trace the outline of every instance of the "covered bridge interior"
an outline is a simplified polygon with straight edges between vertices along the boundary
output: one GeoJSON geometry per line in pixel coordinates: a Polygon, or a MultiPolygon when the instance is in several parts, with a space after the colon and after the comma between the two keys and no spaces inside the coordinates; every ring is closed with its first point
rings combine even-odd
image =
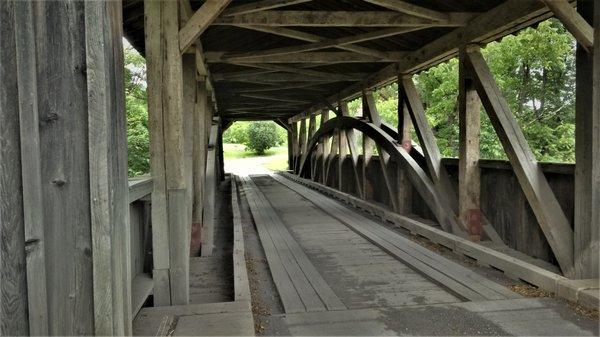
{"type": "Polygon", "coordinates": [[[118,335],[383,334],[598,334],[600,211],[600,53],[593,52],[600,41],[600,4],[591,0],[271,0],[87,1],[60,0],[44,2],[0,1],[0,335],[118,335]],[[555,16],[576,39],[576,164],[538,163],[480,50],[486,44],[555,16]],[[272,120],[288,131],[288,172],[240,178],[223,171],[222,134],[234,121],[272,120]],[[455,57],[459,60],[458,122],[460,130],[459,159],[443,159],[413,77],[417,73],[455,57]],[[127,178],[127,147],[123,71],[123,37],[146,58],[151,177],[127,178]],[[480,160],[480,111],[486,112],[509,160],[480,160]],[[378,112],[372,91],[391,82],[398,85],[398,126],[385,123],[378,112]],[[546,300],[524,298],[507,285],[511,282],[528,285],[554,297],[546,300]],[[595,322],[578,318],[564,301],[596,312],[595,322]],[[348,101],[359,98],[363,107],[358,115],[349,114],[348,101]],[[444,318],[462,312],[458,323],[444,318]]]}

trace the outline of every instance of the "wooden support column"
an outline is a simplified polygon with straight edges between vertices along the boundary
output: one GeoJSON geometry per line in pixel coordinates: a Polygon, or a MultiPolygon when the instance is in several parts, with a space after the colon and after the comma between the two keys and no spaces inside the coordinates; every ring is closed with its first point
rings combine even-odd
{"type": "MultiPolygon", "coordinates": [[[[315,115],[311,115],[309,119],[307,142],[311,139],[315,132],[316,126],[316,117],[315,115]]],[[[313,156],[311,158],[311,162],[310,179],[314,179],[314,175],[315,169],[314,171],[316,157],[315,157],[313,152],[313,156]]]]}
{"type": "Polygon", "coordinates": [[[153,295],[155,306],[171,305],[170,293],[169,260],[169,234],[167,218],[167,206],[165,160],[165,127],[163,117],[162,81],[163,77],[163,58],[162,15],[162,4],[157,1],[145,1],[144,5],[145,17],[145,46],[147,66],[147,86],[150,151],[150,164],[153,183],[151,218],[152,218],[153,275],[154,285],[153,295]]]}
{"type": "Polygon", "coordinates": [[[299,164],[297,163],[299,159],[298,158],[298,122],[292,122],[292,129],[291,133],[292,143],[291,147],[292,151],[292,161],[290,164],[290,169],[292,169],[296,175],[297,173],[297,168],[299,164]]]}
{"type": "MultiPolygon", "coordinates": [[[[459,83],[459,177],[459,220],[464,228],[467,228],[469,234],[472,240],[479,241],[481,237],[483,229],[482,216],[480,206],[480,171],[479,167],[480,149],[480,116],[481,102],[478,95],[471,76],[466,70],[464,65],[466,54],[466,50],[460,50],[459,83]]],[[[469,46],[473,51],[478,51],[480,47],[474,46],[469,46]]]]}
{"type": "Polygon", "coordinates": [[[306,152],[306,144],[307,140],[306,135],[306,119],[302,119],[300,122],[299,134],[298,147],[297,166],[298,164],[297,170],[297,174],[301,174],[300,169],[300,163],[302,158],[306,152]]]}
{"type": "MultiPolygon", "coordinates": [[[[340,130],[338,134],[339,139],[338,140],[338,147],[339,145],[338,154],[339,152],[338,161],[338,187],[340,191],[344,191],[345,186],[344,188],[343,169],[346,158],[349,153],[348,148],[348,138],[345,130],[340,130]]],[[[348,112],[347,105],[344,112],[342,107],[343,103],[338,101],[338,108],[342,115],[346,114],[347,117],[348,112]]]]}
{"type": "MultiPolygon", "coordinates": [[[[203,214],[203,196],[206,165],[206,138],[209,128],[206,124],[206,116],[208,112],[207,103],[207,84],[205,76],[199,75],[196,87],[196,99],[193,120],[193,178],[194,190],[192,221],[192,226],[190,256],[198,256],[200,252],[201,240],[201,234],[203,214]]],[[[195,53],[201,53],[198,49],[195,53]]]]}
{"type": "Polygon", "coordinates": [[[288,170],[293,170],[294,168],[293,164],[294,158],[293,148],[294,144],[293,141],[293,137],[292,126],[288,124],[287,133],[286,131],[287,137],[287,142],[288,162],[288,170]]]}
{"type": "Polygon", "coordinates": [[[174,1],[160,2],[146,1],[144,5],[146,19],[146,54],[148,69],[149,120],[151,140],[151,167],[154,184],[152,217],[153,221],[154,278],[155,285],[154,292],[155,305],[188,304],[188,269],[189,250],[187,245],[189,238],[188,203],[187,205],[188,187],[185,170],[184,119],[182,105],[183,96],[182,61],[179,51],[178,26],[178,3],[174,1]]]}
{"type": "MultiPolygon", "coordinates": [[[[322,143],[321,166],[321,174],[320,181],[322,184],[326,184],[326,162],[329,156],[330,151],[331,147],[329,137],[324,137],[321,142],[322,143]]],[[[320,125],[322,126],[325,122],[329,120],[329,110],[326,109],[322,111],[320,125]]]]}
{"type": "MultiPolygon", "coordinates": [[[[409,179],[407,171],[401,164],[397,162],[396,186],[397,194],[397,213],[405,215],[412,213],[412,201],[413,195],[412,190],[412,186],[409,179]]],[[[398,96],[398,141],[409,154],[412,149],[412,144],[411,133],[412,123],[405,99],[399,89],[398,96]]],[[[403,76],[399,76],[398,81],[398,86],[400,87],[403,76]]]]}
{"type": "MultiPolygon", "coordinates": [[[[184,137],[184,160],[186,188],[187,193],[186,200],[187,207],[186,232],[186,241],[181,243],[186,248],[188,256],[190,251],[192,227],[194,222],[193,217],[195,203],[194,199],[195,195],[194,176],[194,141],[195,135],[198,131],[194,126],[197,95],[197,76],[196,55],[195,54],[186,54],[182,55],[183,95],[182,113],[184,122],[184,127],[183,131],[184,137]]],[[[189,259],[187,259],[186,269],[189,269],[189,259]]]]}
{"type": "MultiPolygon", "coordinates": [[[[598,278],[600,236],[599,232],[600,220],[600,169],[600,52],[587,52],[585,46],[578,44],[576,59],[577,70],[576,79],[576,155],[575,178],[574,253],[575,278],[598,278]]],[[[593,1],[579,1],[577,7],[580,15],[590,24],[594,23],[594,44],[598,46],[600,35],[600,6],[595,6],[593,1]]]]}
{"type": "MultiPolygon", "coordinates": [[[[329,153],[329,157],[327,161],[327,165],[325,175],[325,184],[326,186],[329,180],[330,170],[331,165],[339,150],[339,139],[338,135],[339,131],[337,128],[333,133],[330,150],[329,153]]],[[[334,185],[337,183],[334,179],[333,184],[334,185]]]]}
{"type": "Polygon", "coordinates": [[[165,156],[167,203],[167,215],[169,230],[171,305],[178,305],[188,304],[189,299],[189,248],[188,228],[190,224],[188,220],[187,186],[185,156],[185,141],[183,99],[182,59],[179,51],[178,36],[178,3],[174,1],[163,2],[162,25],[164,42],[163,85],[163,113],[165,124],[165,156]]]}
{"type": "MultiPolygon", "coordinates": [[[[350,129],[344,131],[348,149],[351,157],[353,172],[355,180],[354,184],[356,189],[356,193],[361,197],[364,197],[363,193],[362,184],[359,173],[358,163],[359,157],[358,149],[356,147],[356,138],[354,130],[350,129]]],[[[338,103],[339,105],[342,116],[349,116],[349,112],[347,102],[343,101],[338,103]]]]}
{"type": "Polygon", "coordinates": [[[493,77],[483,57],[480,52],[468,52],[465,64],[472,76],[479,95],[507,155],[523,191],[553,252],[557,259],[564,274],[570,277],[573,273],[573,231],[562,209],[548,183],[517,122],[493,77]]]}
{"type": "MultiPolygon", "coordinates": [[[[373,155],[375,144],[372,139],[363,134],[363,151],[362,174],[362,190],[364,199],[372,198],[373,193],[373,189],[369,181],[367,171],[368,165],[369,165],[373,155]]],[[[381,121],[377,111],[371,111],[371,109],[375,107],[375,104],[372,92],[367,92],[363,91],[362,96],[362,101],[363,117],[369,122],[379,126],[381,125],[381,121]]]]}
{"type": "Polygon", "coordinates": [[[128,201],[125,106],[123,85],[122,22],[120,1],[85,3],[66,1],[47,2],[9,2],[0,4],[2,27],[0,55],[0,140],[0,229],[2,236],[0,247],[0,335],[118,335],[131,334],[131,326],[128,201]]]}

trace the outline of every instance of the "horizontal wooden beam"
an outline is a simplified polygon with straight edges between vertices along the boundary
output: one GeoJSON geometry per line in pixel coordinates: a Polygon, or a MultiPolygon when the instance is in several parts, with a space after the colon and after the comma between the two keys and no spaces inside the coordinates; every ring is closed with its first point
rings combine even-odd
{"type": "Polygon", "coordinates": [[[203,4],[192,16],[186,23],[184,27],[179,32],[179,44],[181,53],[185,52],[192,44],[196,40],[197,40],[200,36],[217,17],[221,12],[229,3],[232,0],[206,0],[203,4]]]}
{"type": "Polygon", "coordinates": [[[426,19],[443,21],[449,19],[448,14],[433,10],[429,9],[400,0],[364,0],[367,2],[389,9],[406,14],[426,19]]]}
{"type": "Polygon", "coordinates": [[[588,52],[593,49],[594,31],[592,27],[575,9],[567,0],[542,0],[546,5],[563,24],[568,31],[573,35],[580,45],[584,47],[588,52]]]}
{"type": "Polygon", "coordinates": [[[240,59],[224,57],[227,52],[219,51],[214,51],[205,53],[207,63],[228,63],[232,64],[242,62],[247,64],[254,63],[266,64],[277,63],[307,63],[324,64],[347,63],[362,63],[385,62],[401,62],[408,54],[408,52],[386,52],[386,58],[382,58],[351,52],[307,52],[290,54],[252,57],[240,59]]]}
{"type": "Polygon", "coordinates": [[[269,92],[286,90],[295,89],[303,91],[311,91],[322,92],[322,89],[314,87],[318,84],[310,83],[301,83],[299,84],[293,84],[281,86],[269,87],[258,88],[254,87],[250,89],[230,90],[230,91],[238,93],[250,93],[269,92]]]}
{"type": "MultiPolygon", "coordinates": [[[[261,75],[250,75],[246,76],[234,75],[229,75],[225,73],[220,74],[213,74],[213,80],[217,82],[223,81],[261,83],[277,83],[282,82],[286,83],[293,82],[322,82],[331,83],[331,79],[310,77],[304,75],[280,73],[272,73],[261,75]]],[[[364,74],[358,73],[349,73],[348,75],[358,79],[365,75],[364,74]]]]}
{"type": "Polygon", "coordinates": [[[237,65],[269,70],[280,72],[284,72],[303,75],[320,78],[343,81],[343,80],[354,81],[359,81],[362,79],[359,78],[343,74],[318,71],[308,69],[304,69],[287,66],[274,65],[270,64],[239,63],[235,63],[237,65]]]}
{"type": "Polygon", "coordinates": [[[257,94],[241,94],[240,96],[249,98],[253,98],[257,99],[274,101],[290,103],[299,103],[303,104],[303,103],[307,104],[312,102],[311,101],[301,100],[293,98],[290,98],[279,96],[259,95],[257,94]]]}
{"type": "MultiPolygon", "coordinates": [[[[264,32],[308,42],[320,42],[328,39],[317,35],[304,32],[283,27],[255,26],[251,25],[235,25],[238,27],[264,32]]],[[[363,55],[374,55],[372,49],[355,44],[346,44],[333,46],[333,48],[354,52],[363,55]]],[[[384,59],[386,55],[382,54],[377,58],[384,59]]]]}
{"type": "MultiPolygon", "coordinates": [[[[341,99],[347,99],[358,97],[364,88],[371,88],[395,81],[398,74],[414,73],[440,63],[457,55],[460,46],[473,43],[487,43],[523,28],[544,20],[552,16],[545,5],[538,0],[507,0],[506,2],[474,18],[467,26],[458,28],[411,53],[400,62],[386,67],[380,71],[364,78],[362,82],[350,85],[336,94],[327,99],[331,102],[336,102],[341,99]]],[[[288,121],[293,122],[309,116],[322,108],[323,104],[318,104],[293,117],[288,121]]]]}
{"type": "Polygon", "coordinates": [[[313,0],[264,0],[247,4],[235,6],[227,9],[223,11],[222,16],[228,16],[244,14],[267,10],[274,9],[297,4],[308,2],[313,0]]]}
{"type": "Polygon", "coordinates": [[[463,26],[473,18],[474,13],[448,13],[448,18],[445,20],[431,20],[395,12],[387,11],[262,11],[246,14],[219,18],[212,23],[215,25],[239,25],[284,26],[305,26],[326,27],[331,26],[344,27],[404,27],[427,26],[439,26],[454,27],[463,26]]]}
{"type": "MultiPolygon", "coordinates": [[[[329,48],[341,45],[356,43],[382,38],[398,35],[421,29],[423,27],[403,27],[401,28],[388,28],[366,33],[360,34],[334,39],[325,40],[318,42],[311,43],[286,47],[276,48],[266,50],[241,53],[226,55],[223,57],[226,59],[240,59],[262,57],[290,54],[329,48]]],[[[372,56],[387,59],[388,57],[386,52],[371,50],[365,52],[372,56]]]]}

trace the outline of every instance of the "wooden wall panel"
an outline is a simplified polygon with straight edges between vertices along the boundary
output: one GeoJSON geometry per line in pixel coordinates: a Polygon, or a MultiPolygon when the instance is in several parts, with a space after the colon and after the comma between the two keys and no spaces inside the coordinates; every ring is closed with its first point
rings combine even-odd
{"type": "Polygon", "coordinates": [[[25,269],[25,248],[23,211],[21,185],[21,164],[19,127],[19,114],[17,80],[17,67],[16,60],[14,19],[13,12],[15,2],[4,1],[0,3],[0,77],[3,81],[0,85],[0,231],[0,286],[0,335],[27,335],[29,331],[27,315],[27,291],[25,269]]]}

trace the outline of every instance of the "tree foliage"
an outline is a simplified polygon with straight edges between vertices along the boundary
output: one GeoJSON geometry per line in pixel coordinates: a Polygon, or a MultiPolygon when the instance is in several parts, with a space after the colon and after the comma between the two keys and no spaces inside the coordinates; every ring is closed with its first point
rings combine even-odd
{"type": "MultiPolygon", "coordinates": [[[[490,43],[482,52],[511,109],[522,129],[529,144],[539,161],[574,162],[575,98],[575,73],[574,42],[572,37],[557,20],[552,19],[540,23],[537,28],[528,28],[515,35],[506,36],[499,42],[490,43]]],[[[436,137],[443,156],[454,157],[458,156],[458,59],[452,59],[415,76],[415,81],[426,109],[427,117],[436,137]]],[[[506,159],[505,154],[486,113],[481,110],[481,158],[506,159]]],[[[377,90],[375,94],[377,106],[382,118],[393,125],[397,125],[397,85],[393,84],[377,90]]],[[[360,102],[353,107],[360,110],[360,102]]]]}
{"type": "Polygon", "coordinates": [[[274,146],[278,145],[279,139],[279,135],[277,131],[277,125],[273,122],[254,122],[248,126],[247,131],[247,141],[245,144],[248,149],[260,155],[264,154],[266,150],[274,146]]]}
{"type": "Polygon", "coordinates": [[[148,120],[146,85],[146,66],[144,58],[131,47],[127,45],[124,49],[124,56],[125,66],[124,71],[127,124],[128,158],[129,176],[135,176],[150,173],[149,158],[149,143],[148,120]]]}
{"type": "MultiPolygon", "coordinates": [[[[517,34],[504,37],[501,41],[488,44],[482,52],[525,136],[538,160],[544,161],[573,162],[575,143],[575,62],[574,51],[575,43],[572,37],[557,20],[551,19],[540,23],[536,28],[527,28],[517,34]]],[[[436,137],[443,156],[455,158],[458,154],[458,61],[453,59],[415,75],[415,81],[426,109],[427,117],[436,137]]],[[[149,144],[145,61],[133,48],[126,46],[125,51],[125,84],[128,134],[129,174],[133,176],[149,173],[149,144]]],[[[272,122],[236,122],[223,135],[223,142],[245,144],[252,151],[263,153],[270,147],[286,143],[287,132],[272,122]]],[[[481,114],[481,158],[505,159],[505,153],[483,108],[481,114]]],[[[397,126],[397,83],[379,89],[374,93],[377,107],[384,121],[397,126]]],[[[348,102],[351,116],[359,114],[362,108],[360,99],[348,102]]]]}

